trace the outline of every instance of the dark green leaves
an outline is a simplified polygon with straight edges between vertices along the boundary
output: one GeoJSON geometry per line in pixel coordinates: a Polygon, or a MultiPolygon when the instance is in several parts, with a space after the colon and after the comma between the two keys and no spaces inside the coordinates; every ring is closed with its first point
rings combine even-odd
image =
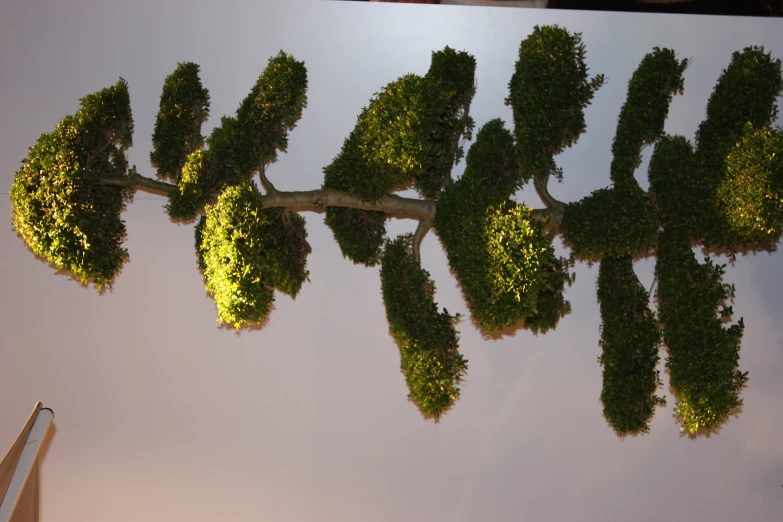
{"type": "Polygon", "coordinates": [[[611,427],[621,436],[638,432],[645,433],[649,431],[649,423],[653,416],[657,405],[665,405],[665,400],[655,394],[661,383],[656,367],[659,361],[658,348],[660,341],[660,332],[652,311],[648,307],[649,295],[642,286],[633,270],[633,259],[629,256],[618,257],[604,256],[600,263],[597,294],[600,305],[602,323],[600,344],[603,351],[599,361],[603,367],[603,385],[601,396],[605,416],[611,427]]]}
{"type": "Polygon", "coordinates": [[[629,82],[627,98],[622,108],[612,149],[614,155],[611,167],[611,177],[613,181],[633,180],[634,170],[642,163],[641,150],[643,146],[651,144],[662,136],[665,122],[673,95],[677,93],[682,93],[684,86],[683,74],[688,64],[687,60],[678,61],[672,50],[655,47],[653,53],[648,53],[643,59],[629,82]]]}
{"type": "Polygon", "coordinates": [[[83,284],[93,282],[98,289],[111,285],[129,254],[121,247],[126,228],[119,216],[133,193],[129,190],[100,184],[101,178],[120,178],[126,176],[127,162],[124,152],[132,143],[133,125],[127,83],[121,78],[114,86],[82,98],[80,110],[73,116],[68,116],[50,133],[41,135],[34,146],[30,148],[21,168],[16,174],[10,191],[12,206],[12,222],[17,232],[34,252],[54,265],[57,269],[67,271],[83,284]]]}
{"type": "Polygon", "coordinates": [[[568,274],[562,271],[562,263],[555,257],[551,242],[545,235],[539,223],[533,220],[531,210],[508,199],[510,186],[514,181],[507,169],[506,160],[513,162],[513,157],[502,157],[510,151],[507,140],[503,139],[502,122],[480,131],[476,142],[469,151],[467,168],[462,178],[448,187],[438,199],[434,226],[445,248],[450,265],[456,273],[472,315],[485,330],[492,331],[515,325],[523,320],[538,318],[542,312],[539,308],[539,295],[547,295],[546,319],[535,326],[545,331],[564,314],[568,304],[547,292],[561,291],[568,274]],[[478,156],[493,160],[483,165],[474,161],[478,156]]]}
{"type": "Polygon", "coordinates": [[[385,225],[388,218],[384,213],[347,208],[329,207],[326,212],[325,222],[332,230],[335,238],[344,256],[355,263],[367,266],[375,266],[378,262],[386,231],[385,225]]]}
{"type": "Polygon", "coordinates": [[[310,251],[302,218],[295,214],[285,217],[280,209],[262,209],[257,189],[252,182],[226,188],[215,204],[206,207],[205,217],[196,229],[197,253],[206,281],[206,289],[215,298],[219,321],[231,324],[238,328],[244,324],[258,324],[268,316],[274,297],[273,288],[295,297],[307,277],[306,258],[310,251]]]}
{"type": "Polygon", "coordinates": [[[304,62],[297,61],[291,56],[281,51],[278,55],[270,59],[266,68],[247,97],[243,101],[237,111],[236,118],[240,132],[236,138],[237,149],[235,155],[236,167],[241,174],[245,175],[254,172],[264,165],[274,162],[277,158],[277,150],[285,151],[288,143],[288,132],[293,130],[306,104],[307,74],[304,62]]]}
{"type": "Polygon", "coordinates": [[[595,260],[605,254],[617,256],[632,255],[639,252],[646,252],[655,248],[657,225],[655,209],[650,199],[634,181],[610,188],[600,189],[580,201],[566,205],[560,229],[564,239],[570,243],[577,256],[595,260]]]}
{"type": "Polygon", "coordinates": [[[583,110],[591,101],[595,93],[603,85],[604,77],[600,74],[587,81],[587,69],[584,59],[585,52],[580,33],[572,34],[556,26],[536,26],[533,33],[521,43],[515,71],[509,84],[510,94],[506,101],[513,108],[519,160],[526,179],[531,179],[535,173],[544,174],[554,170],[553,156],[575,143],[586,127],[583,110]]]}
{"type": "Polygon", "coordinates": [[[457,318],[446,311],[440,312],[434,300],[435,287],[427,272],[416,263],[411,252],[411,234],[387,243],[381,261],[382,292],[391,334],[399,347],[401,359],[401,369],[405,376],[409,391],[409,399],[415,403],[425,418],[433,418],[437,422],[459,397],[461,390],[457,387],[467,369],[467,362],[458,351],[458,338],[454,323],[457,318]]]}
{"type": "Polygon", "coordinates": [[[203,137],[200,132],[201,126],[208,116],[209,110],[209,97],[208,90],[202,87],[199,76],[199,66],[194,63],[179,63],[175,71],[165,79],[158,113],[152,138],[153,150],[150,155],[150,160],[157,168],[157,176],[167,177],[176,182],[180,176],[180,171],[188,155],[203,146],[203,137]]]}
{"type": "Polygon", "coordinates": [[[777,116],[778,111],[776,99],[783,89],[783,79],[780,60],[772,60],[770,53],[764,53],[763,47],[747,47],[741,52],[734,52],[730,65],[721,75],[707,105],[707,117],[698,128],[696,135],[696,154],[699,167],[697,171],[698,181],[698,194],[702,199],[703,216],[699,221],[699,237],[704,239],[707,245],[731,248],[733,239],[729,225],[717,204],[716,193],[726,174],[726,161],[735,145],[741,140],[744,127],[748,122],[756,129],[768,127],[777,116]]]}
{"type": "Polygon", "coordinates": [[[499,199],[506,199],[511,197],[522,184],[521,173],[515,154],[513,136],[505,127],[502,119],[496,118],[489,121],[479,130],[476,141],[470,148],[466,159],[467,167],[463,175],[463,179],[474,178],[481,178],[475,180],[490,193],[495,195],[499,199]]]}
{"type": "Polygon", "coordinates": [[[459,140],[463,134],[469,139],[473,124],[467,112],[474,93],[475,59],[468,54],[446,47],[443,51],[433,52],[430,70],[424,77],[408,74],[389,84],[370,101],[369,107],[363,109],[356,126],[345,143],[341,153],[325,171],[325,187],[346,190],[368,201],[376,201],[395,188],[412,182],[423,196],[431,199],[435,198],[450,178],[451,169],[460,155],[459,140]]]}
{"type": "Polygon", "coordinates": [[[767,126],[776,119],[778,113],[776,99],[783,89],[783,80],[780,60],[773,60],[770,53],[764,53],[764,47],[750,46],[739,52],[733,53],[730,65],[721,75],[707,104],[707,117],[701,124],[697,132],[697,152],[714,170],[705,174],[719,179],[725,159],[740,138],[745,124],[749,121],[755,129],[767,126]]]}
{"type": "Polygon", "coordinates": [[[677,398],[676,414],[684,430],[695,433],[702,429],[709,430],[716,428],[727,420],[731,410],[743,404],[738,394],[748,375],[738,370],[740,342],[744,328],[742,319],[728,328],[723,328],[723,320],[731,316],[732,308],[724,305],[726,300],[733,297],[733,288],[721,282],[724,266],[715,266],[707,257],[706,264],[699,264],[695,258],[687,235],[676,229],[669,229],[661,233],[658,249],[657,276],[659,282],[656,294],[660,321],[664,324],[664,339],[669,355],[666,366],[670,371],[670,384],[677,398]]]}
{"type": "Polygon", "coordinates": [[[689,231],[690,236],[695,237],[697,233],[695,229],[697,224],[704,217],[705,194],[699,190],[700,182],[697,171],[698,167],[691,143],[684,136],[670,136],[666,135],[656,144],[651,157],[648,170],[648,177],[650,185],[650,193],[656,204],[659,220],[663,225],[689,231]]]}
{"type": "MultiPolygon", "coordinates": [[[[449,181],[451,169],[460,156],[459,139],[464,135],[469,139],[473,124],[467,112],[474,93],[475,59],[468,54],[446,47],[443,51],[433,52],[430,70],[424,77],[408,74],[389,84],[370,101],[369,107],[363,109],[356,126],[344,143],[341,152],[324,170],[323,188],[345,191],[370,202],[377,201],[392,191],[411,184],[426,198],[435,198],[449,181]]],[[[372,266],[377,263],[385,235],[386,216],[380,213],[351,209],[328,208],[326,212],[326,223],[331,227],[344,256],[357,263],[372,266]]]]}

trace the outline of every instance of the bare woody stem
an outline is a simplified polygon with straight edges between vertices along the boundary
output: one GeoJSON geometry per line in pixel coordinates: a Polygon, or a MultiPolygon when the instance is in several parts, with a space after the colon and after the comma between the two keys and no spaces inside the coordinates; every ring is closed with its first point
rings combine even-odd
{"type": "Polygon", "coordinates": [[[533,178],[535,189],[547,208],[543,210],[537,209],[532,212],[535,218],[540,219],[547,215],[549,216],[549,221],[546,226],[552,236],[556,235],[559,231],[559,227],[562,220],[565,204],[554,198],[549,192],[547,187],[550,174],[547,173],[543,174],[536,174],[533,178]]]}
{"type": "Polygon", "coordinates": [[[278,192],[278,191],[274,186],[268,179],[265,174],[265,165],[261,164],[259,170],[261,184],[267,194],[274,194],[278,192]]]}
{"type": "MultiPolygon", "coordinates": [[[[286,208],[292,211],[303,211],[322,212],[329,207],[339,207],[370,211],[383,212],[391,217],[416,219],[420,222],[414,235],[414,255],[418,258],[420,245],[427,232],[432,228],[436,210],[436,201],[403,197],[392,194],[374,202],[368,202],[348,193],[331,189],[316,189],[318,190],[290,192],[276,190],[259,198],[264,208],[286,208]]],[[[564,204],[551,197],[546,190],[546,180],[535,179],[535,185],[547,208],[533,210],[534,219],[540,220],[549,217],[547,228],[556,231],[562,218],[564,204]]],[[[131,170],[130,176],[119,178],[101,178],[101,185],[124,187],[142,187],[167,194],[176,190],[176,185],[148,178],[131,170]]]]}
{"type": "Polygon", "coordinates": [[[415,262],[420,265],[421,261],[420,256],[420,246],[424,238],[433,225],[432,219],[426,218],[420,219],[416,230],[413,237],[412,246],[412,250],[415,262]]]}
{"type": "MultiPolygon", "coordinates": [[[[260,196],[261,205],[265,208],[287,208],[293,211],[305,211],[322,212],[330,206],[352,208],[362,210],[382,212],[392,217],[403,218],[410,218],[432,222],[435,214],[435,201],[401,197],[396,195],[388,195],[375,202],[368,202],[345,192],[329,189],[318,189],[318,190],[290,192],[277,190],[273,193],[260,196]]],[[[129,176],[121,178],[103,178],[99,181],[102,185],[124,187],[140,186],[168,194],[175,190],[176,185],[151,179],[132,172],[129,176]]]]}

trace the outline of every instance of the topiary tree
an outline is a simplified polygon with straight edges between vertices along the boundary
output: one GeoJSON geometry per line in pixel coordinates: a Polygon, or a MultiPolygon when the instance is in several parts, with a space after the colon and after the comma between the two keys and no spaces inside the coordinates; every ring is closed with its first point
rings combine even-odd
{"type": "Polygon", "coordinates": [[[538,27],[522,42],[506,100],[514,115],[510,131],[499,118],[483,123],[467,153],[465,173],[457,180],[450,175],[475,127],[468,110],[476,90],[474,57],[447,47],[434,53],[425,75],[408,74],[388,84],[372,98],[332,162],[325,167],[322,188],[298,193],[278,190],[265,176],[306,107],[307,74],[305,64],[282,52],[273,57],[233,116],[224,116],[206,139],[199,133],[209,111],[209,93],[200,83],[198,65],[182,62],[164,82],[150,157],[160,179],[144,177],[124,158],[133,129],[127,85],[122,79],[114,86],[83,98],[81,108],[31,147],[11,187],[13,225],[30,249],[84,284],[110,288],[127,257],[121,213],[136,188],[143,187],[168,195],[167,212],[172,219],[195,222],[196,256],[208,291],[216,301],[218,321],[240,327],[267,321],[276,290],[295,297],[308,277],[307,257],[310,252],[302,211],[323,212],[344,257],[364,266],[380,265],[381,290],[391,334],[398,346],[410,397],[424,416],[438,421],[457,399],[468,364],[458,351],[457,317],[438,309],[430,276],[420,265],[420,241],[434,227],[460,284],[473,319],[485,334],[521,327],[538,334],[554,329],[571,310],[563,290],[575,280],[569,270],[578,258],[600,263],[597,287],[602,320],[600,348],[604,377],[601,399],[608,424],[620,435],[647,431],[659,398],[658,347],[663,339],[681,428],[694,433],[719,427],[742,402],[738,395],[748,376],[737,369],[743,321],[725,329],[734,288],[721,282],[724,268],[696,262],[691,246],[701,244],[708,251],[761,248],[777,242],[783,229],[783,181],[780,162],[783,133],[771,127],[777,113],[775,98],[783,89],[780,61],[754,46],[734,54],[710,98],[705,121],[697,128],[695,148],[685,137],[665,135],[664,125],[673,95],[682,94],[688,60],[678,60],[672,50],[656,48],[644,57],[630,80],[612,146],[611,184],[576,202],[561,203],[548,192],[549,178],[564,179],[554,157],[575,143],[586,128],[584,111],[604,82],[603,74],[588,78],[582,37],[557,26],[538,27]],[[635,257],[657,255],[657,314],[632,268],[635,257]],[[634,179],[643,147],[654,144],[647,192],[634,179]],[[385,226],[390,218],[417,219],[416,233],[389,238],[385,226]],[[531,181],[544,205],[536,210],[515,201],[514,194],[531,181]],[[555,256],[553,241],[558,234],[573,253],[567,258],[555,256]],[[394,193],[412,186],[421,198],[405,198],[394,193]]]}

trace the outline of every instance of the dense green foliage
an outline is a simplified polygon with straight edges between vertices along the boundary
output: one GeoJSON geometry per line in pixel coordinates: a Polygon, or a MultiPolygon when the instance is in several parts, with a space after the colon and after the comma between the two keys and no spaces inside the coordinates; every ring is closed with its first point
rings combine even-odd
{"type": "Polygon", "coordinates": [[[678,93],[682,94],[684,87],[683,74],[687,67],[688,60],[677,61],[674,51],[655,47],[653,53],[648,53],[643,59],[629,82],[626,101],[621,110],[616,133],[612,147],[613,159],[611,166],[611,179],[615,182],[633,180],[634,172],[642,162],[641,151],[643,146],[651,144],[662,136],[672,97],[678,93]]]}
{"type": "Polygon", "coordinates": [[[432,418],[437,422],[459,397],[460,393],[458,386],[467,369],[467,362],[458,351],[458,337],[454,324],[458,317],[450,315],[447,310],[439,311],[434,299],[435,286],[427,271],[422,269],[414,259],[411,250],[411,235],[404,235],[386,244],[381,260],[382,293],[391,334],[399,347],[401,359],[401,367],[409,389],[409,399],[414,402],[425,417],[432,418]]]}
{"type": "Polygon", "coordinates": [[[656,48],[645,56],[629,81],[626,101],[621,109],[612,149],[611,177],[614,187],[599,189],[580,201],[566,204],[560,231],[578,256],[589,259],[597,259],[604,255],[623,256],[649,251],[655,248],[658,225],[654,202],[638,185],[633,174],[641,162],[641,151],[643,146],[651,144],[662,137],[664,125],[673,95],[682,92],[684,87],[683,74],[688,64],[687,60],[677,61],[672,50],[656,48]]]}
{"type": "Polygon", "coordinates": [[[204,207],[208,200],[210,195],[207,191],[209,172],[208,160],[209,156],[208,151],[197,150],[187,156],[181,171],[176,188],[169,196],[169,202],[166,207],[168,213],[173,219],[187,220],[195,218],[204,207]]]}
{"type": "Polygon", "coordinates": [[[208,116],[209,110],[209,97],[208,90],[202,87],[199,75],[199,66],[194,63],[179,63],[175,71],[165,79],[152,138],[153,150],[150,154],[150,160],[157,168],[157,175],[164,178],[168,177],[175,182],[179,179],[181,170],[189,154],[199,149],[203,144],[203,137],[200,132],[201,126],[208,116]]]}
{"type": "Polygon", "coordinates": [[[259,189],[251,182],[225,188],[215,204],[206,206],[205,216],[196,228],[196,245],[208,292],[215,298],[219,321],[231,324],[238,328],[245,323],[260,323],[268,316],[274,297],[274,288],[295,297],[307,277],[306,257],[310,252],[302,217],[292,213],[288,224],[281,209],[261,209],[259,189]]]}
{"type": "Polygon", "coordinates": [[[759,243],[775,244],[779,241],[783,227],[783,160],[783,133],[779,127],[775,129],[765,128],[755,130],[748,122],[742,139],[732,151],[728,158],[726,175],[717,191],[718,204],[737,242],[744,245],[759,243]]]}
{"type": "Polygon", "coordinates": [[[743,405],[738,393],[748,377],[738,370],[740,342],[744,328],[743,319],[727,328],[723,328],[723,321],[731,316],[732,308],[723,303],[734,296],[733,286],[721,283],[724,265],[716,266],[707,257],[704,265],[697,262],[687,235],[675,228],[661,232],[656,270],[659,283],[656,293],[659,317],[664,326],[663,336],[669,355],[666,365],[670,372],[670,384],[677,398],[675,412],[684,429],[694,434],[701,429],[709,430],[718,427],[727,419],[732,409],[743,405]]]}
{"type": "Polygon", "coordinates": [[[248,95],[242,102],[236,114],[239,132],[232,141],[235,145],[234,157],[235,167],[241,175],[247,175],[258,170],[261,166],[277,161],[277,150],[285,151],[288,143],[288,132],[293,130],[306,104],[307,74],[304,63],[281,51],[277,56],[270,58],[267,66],[248,95]]]}
{"type": "Polygon", "coordinates": [[[521,43],[515,70],[509,84],[510,94],[506,101],[513,109],[518,160],[526,179],[555,170],[553,156],[574,144],[585,129],[584,108],[590,104],[595,93],[603,84],[604,76],[600,74],[587,81],[588,69],[584,61],[585,50],[580,33],[571,34],[565,29],[555,26],[534,27],[534,32],[521,43]]]}
{"type": "Polygon", "coordinates": [[[83,284],[91,282],[99,289],[112,284],[128,255],[122,244],[125,234],[125,225],[119,216],[132,196],[132,191],[100,184],[101,178],[126,178],[128,168],[125,150],[132,145],[133,124],[127,83],[121,78],[117,84],[81,99],[81,107],[75,115],[65,117],[51,133],[41,135],[24,160],[21,169],[17,171],[10,191],[13,226],[31,250],[51,263],[59,270],[65,270],[83,284]]]}
{"type": "Polygon", "coordinates": [[[654,415],[656,406],[666,404],[665,399],[656,395],[657,388],[662,384],[656,367],[659,361],[658,350],[660,342],[660,331],[653,313],[648,306],[650,296],[639,281],[633,269],[633,258],[627,255],[622,257],[604,256],[600,263],[597,285],[597,293],[602,321],[600,345],[603,350],[598,362],[603,366],[603,385],[601,396],[605,416],[610,426],[621,436],[634,433],[645,433],[649,431],[649,423],[654,415]]]}
{"type": "Polygon", "coordinates": [[[690,141],[679,135],[672,136],[666,135],[655,145],[648,167],[648,177],[650,185],[649,193],[655,202],[659,223],[664,226],[677,228],[686,232],[691,237],[697,236],[694,214],[701,202],[698,195],[699,178],[696,157],[690,141]]]}
{"type": "Polygon", "coordinates": [[[596,190],[590,195],[577,202],[568,203],[565,207],[560,230],[564,239],[569,242],[577,256],[589,259],[597,259],[604,255],[623,256],[653,250],[656,244],[657,221],[655,207],[648,195],[634,182],[630,183],[624,182],[613,187],[596,190]]]}
{"type": "Polygon", "coordinates": [[[730,65],[721,75],[707,104],[707,117],[700,125],[696,133],[697,179],[695,199],[700,200],[693,212],[693,221],[700,225],[697,237],[705,239],[705,244],[732,248],[739,238],[730,233],[731,229],[716,202],[716,193],[726,174],[726,161],[737,142],[741,140],[744,127],[749,121],[755,129],[767,127],[777,118],[778,110],[775,98],[783,92],[783,79],[780,60],[773,60],[770,53],[764,53],[763,47],[753,46],[733,54],[730,65]]]}
{"type": "Polygon", "coordinates": [[[238,124],[235,118],[224,116],[221,120],[221,125],[214,128],[207,142],[209,148],[195,151],[188,156],[182,168],[174,191],[169,193],[169,201],[166,206],[167,212],[172,219],[187,221],[194,219],[207,203],[213,203],[223,187],[235,185],[249,181],[251,177],[249,173],[239,174],[235,166],[233,149],[238,131],[238,124]]]}
{"type": "MultiPolygon", "coordinates": [[[[445,248],[450,265],[456,273],[474,319],[486,330],[493,331],[539,316],[538,300],[541,293],[557,288],[561,291],[568,274],[562,270],[562,262],[555,257],[551,241],[544,233],[541,223],[532,219],[532,210],[509,199],[516,182],[513,142],[499,120],[494,120],[478,133],[476,142],[469,150],[466,169],[461,179],[446,188],[438,200],[434,226],[445,248]]],[[[566,301],[548,300],[547,321],[533,322],[544,331],[566,313],[566,301]]]]}
{"type": "MultiPolygon", "coordinates": [[[[436,198],[445,185],[449,183],[451,170],[462,154],[459,144],[460,136],[470,139],[473,123],[467,112],[474,93],[475,59],[469,54],[446,47],[443,51],[433,52],[430,69],[424,77],[408,74],[389,84],[371,100],[369,106],[363,109],[354,129],[346,140],[340,153],[324,170],[323,188],[342,190],[372,203],[395,190],[412,184],[426,198],[436,198]]],[[[356,263],[372,266],[377,263],[385,235],[385,216],[373,212],[351,209],[327,208],[326,223],[331,227],[344,256],[356,263]]]]}
{"type": "MultiPolygon", "coordinates": [[[[182,117],[184,122],[161,127],[160,139],[171,145],[164,152],[170,157],[185,151],[185,157],[176,156],[177,174],[175,178],[177,182],[176,190],[170,193],[167,211],[174,220],[194,220],[207,203],[213,202],[222,188],[249,181],[254,174],[277,159],[277,151],[287,149],[288,132],[295,127],[306,103],[307,75],[305,64],[282,52],[270,59],[267,66],[246,98],[242,101],[235,117],[223,116],[220,125],[214,128],[207,142],[208,150],[184,149],[182,143],[197,143],[200,148],[202,140],[180,138],[186,123],[192,127],[192,118],[182,117]]],[[[166,114],[181,110],[178,105],[165,107],[166,114]]],[[[160,113],[164,113],[164,101],[162,97],[160,113]]],[[[199,81],[196,75],[187,85],[199,81]]]]}

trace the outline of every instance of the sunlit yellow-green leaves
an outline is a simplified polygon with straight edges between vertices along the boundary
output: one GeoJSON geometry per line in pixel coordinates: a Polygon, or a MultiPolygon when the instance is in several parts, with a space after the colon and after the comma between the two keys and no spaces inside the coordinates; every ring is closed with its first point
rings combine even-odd
{"type": "Polygon", "coordinates": [[[742,405],[739,393],[748,375],[738,370],[740,342],[744,328],[743,319],[725,329],[722,321],[731,317],[732,308],[724,302],[733,297],[734,287],[721,282],[724,265],[715,266],[708,257],[703,265],[696,261],[688,235],[677,229],[668,229],[660,234],[656,269],[658,282],[656,294],[659,317],[664,326],[663,339],[669,354],[666,365],[670,372],[670,383],[677,400],[675,411],[683,429],[693,433],[718,427],[727,420],[731,410],[742,405]]]}
{"type": "Polygon", "coordinates": [[[274,297],[273,289],[277,289],[295,297],[308,275],[306,268],[306,257],[310,252],[304,227],[304,219],[292,212],[286,217],[281,209],[262,209],[257,188],[252,182],[226,188],[215,204],[206,206],[205,216],[196,228],[196,244],[200,266],[203,270],[207,290],[215,299],[219,321],[231,324],[238,328],[245,324],[258,324],[268,316],[274,297]]]}
{"type": "Polygon", "coordinates": [[[779,127],[774,129],[764,128],[756,130],[748,122],[742,139],[735,147],[727,159],[727,173],[717,191],[718,205],[726,219],[736,242],[745,245],[753,243],[765,242],[773,244],[779,241],[783,227],[783,145],[783,134],[779,127]]]}
{"type": "Polygon", "coordinates": [[[178,64],[174,72],[165,79],[161,96],[159,109],[152,138],[153,150],[150,154],[150,160],[157,168],[157,176],[167,177],[176,182],[180,176],[180,171],[188,155],[203,146],[203,137],[200,132],[201,126],[208,116],[209,110],[209,97],[208,90],[202,87],[199,75],[199,67],[196,63],[187,62],[178,64]]]}
{"type": "Polygon", "coordinates": [[[127,83],[122,79],[115,85],[82,98],[80,110],[74,115],[65,117],[53,132],[41,135],[29,150],[20,170],[16,172],[10,192],[12,207],[12,223],[17,232],[33,252],[51,263],[59,270],[67,271],[83,284],[91,282],[99,289],[111,285],[128,255],[122,244],[126,228],[119,216],[132,196],[133,191],[99,184],[100,178],[119,178],[128,175],[125,148],[132,144],[133,125],[127,83]]]}
{"type": "Polygon", "coordinates": [[[532,34],[521,43],[515,70],[509,84],[509,97],[505,100],[513,109],[519,161],[526,179],[531,179],[535,173],[548,173],[554,169],[554,156],[575,143],[585,129],[584,108],[590,104],[595,92],[603,85],[604,77],[600,73],[588,81],[587,76],[588,69],[584,61],[585,52],[580,33],[571,34],[564,29],[555,25],[542,27],[536,26],[532,34]]]}
{"type": "Polygon", "coordinates": [[[467,362],[458,351],[458,337],[454,324],[457,317],[450,315],[445,309],[440,313],[434,299],[435,286],[428,273],[417,264],[411,252],[411,235],[405,235],[387,243],[381,259],[381,271],[382,293],[391,334],[399,347],[402,371],[409,389],[409,398],[426,418],[432,418],[437,422],[460,396],[459,384],[467,369],[467,362]]]}
{"type": "Polygon", "coordinates": [[[207,179],[206,151],[198,150],[189,155],[186,159],[175,189],[169,195],[169,202],[165,207],[171,218],[187,220],[195,218],[198,212],[204,207],[208,194],[205,194],[205,187],[207,179]]]}
{"type": "Polygon", "coordinates": [[[532,220],[532,209],[506,201],[498,205],[488,208],[484,224],[484,232],[487,253],[492,262],[489,268],[488,278],[491,282],[493,298],[501,298],[505,295],[513,295],[516,300],[532,311],[529,315],[537,314],[536,303],[540,288],[547,278],[545,270],[554,260],[554,252],[549,241],[545,237],[539,224],[532,220]]]}
{"type": "Polygon", "coordinates": [[[773,60],[770,53],[764,53],[764,47],[746,47],[742,52],[733,53],[730,65],[722,73],[708,102],[706,119],[700,124],[696,134],[697,177],[698,181],[693,198],[701,198],[695,222],[699,224],[698,236],[708,245],[732,247],[733,239],[729,226],[716,200],[716,193],[726,174],[726,162],[735,145],[741,140],[744,127],[748,122],[756,129],[767,127],[777,118],[778,110],[776,99],[783,91],[783,79],[780,60],[773,60]]]}
{"type": "MultiPolygon", "coordinates": [[[[392,191],[411,183],[425,197],[435,199],[450,179],[451,169],[461,155],[460,136],[470,139],[473,123],[467,112],[474,93],[475,59],[469,54],[446,47],[443,51],[433,52],[430,69],[424,77],[408,74],[389,84],[371,99],[369,106],[363,109],[354,129],[345,141],[341,151],[324,170],[323,188],[345,191],[370,202],[377,201],[392,191]]],[[[327,208],[325,221],[331,228],[344,256],[356,263],[372,266],[378,262],[385,235],[386,216],[380,213],[353,209],[327,208]]]]}
{"type": "Polygon", "coordinates": [[[288,144],[288,133],[293,130],[307,102],[307,73],[304,63],[281,51],[277,56],[270,58],[267,66],[248,95],[241,104],[236,115],[239,132],[236,138],[236,151],[235,155],[236,167],[242,175],[258,170],[260,166],[276,161],[278,150],[285,152],[288,144]]]}
{"type": "Polygon", "coordinates": [[[444,246],[451,268],[455,271],[474,319],[487,331],[495,331],[507,326],[516,326],[521,320],[528,320],[534,331],[547,331],[570,309],[562,298],[563,284],[569,277],[561,261],[555,257],[551,242],[543,232],[541,223],[533,221],[531,209],[508,200],[516,180],[504,171],[506,159],[513,163],[513,153],[501,161],[497,160],[512,152],[511,145],[504,137],[500,120],[488,127],[482,128],[468,154],[467,166],[462,178],[446,188],[438,200],[434,226],[444,246]],[[494,160],[482,165],[474,161],[477,155],[494,160]],[[546,306],[542,309],[538,300],[545,295],[546,306]]]}
{"type": "Polygon", "coordinates": [[[610,426],[621,436],[649,432],[649,423],[654,415],[656,406],[665,404],[664,398],[658,397],[656,392],[661,383],[656,367],[659,361],[658,350],[660,339],[660,332],[653,314],[648,305],[650,296],[639,281],[633,269],[633,258],[627,255],[620,257],[604,256],[600,263],[597,285],[597,293],[602,321],[600,346],[603,350],[598,362],[603,366],[603,385],[601,395],[604,414],[610,426]]]}
{"type": "Polygon", "coordinates": [[[612,149],[611,178],[614,182],[632,180],[635,169],[642,163],[641,150],[643,146],[651,144],[662,136],[671,101],[674,94],[682,94],[684,86],[683,74],[688,64],[688,60],[677,61],[674,51],[655,47],[653,52],[646,54],[629,82],[627,97],[620,114],[612,149]]]}

